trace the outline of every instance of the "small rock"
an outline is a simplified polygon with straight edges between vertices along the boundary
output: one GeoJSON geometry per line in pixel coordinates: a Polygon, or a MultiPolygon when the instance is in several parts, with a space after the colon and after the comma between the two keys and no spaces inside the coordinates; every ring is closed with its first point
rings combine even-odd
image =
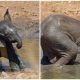
{"type": "Polygon", "coordinates": [[[3,78],[9,78],[8,74],[7,73],[3,71],[1,75],[3,78]]]}

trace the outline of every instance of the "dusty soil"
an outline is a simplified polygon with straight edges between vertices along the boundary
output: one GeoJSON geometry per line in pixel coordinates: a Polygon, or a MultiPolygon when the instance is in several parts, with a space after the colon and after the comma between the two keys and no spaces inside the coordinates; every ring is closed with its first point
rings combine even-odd
{"type": "MultiPolygon", "coordinates": [[[[10,2],[0,2],[0,20],[2,20],[5,18],[3,17],[5,12],[7,8],[9,8],[10,16],[11,14],[12,21],[15,25],[17,29],[19,34],[20,34],[21,38],[22,38],[23,46],[19,51],[17,48],[17,54],[20,55],[20,56],[26,64],[26,69],[25,67],[24,71],[14,72],[1,72],[0,74],[0,78],[16,78],[14,79],[18,78],[16,79],[21,78],[19,79],[24,78],[31,78],[29,79],[34,78],[39,78],[39,47],[38,43],[39,45],[38,41],[39,29],[38,23],[39,25],[39,2],[34,1],[34,2],[25,1],[23,2],[12,2],[8,1],[10,2]]],[[[8,60],[3,58],[3,62],[5,63],[9,63],[8,60]]]]}
{"type": "Polygon", "coordinates": [[[80,19],[80,1],[50,1],[52,2],[49,1],[47,2],[42,2],[42,6],[41,7],[42,12],[41,15],[43,21],[47,16],[48,16],[52,14],[62,14],[70,16],[77,19],[80,19]]]}
{"type": "Polygon", "coordinates": [[[38,20],[39,18],[39,2],[35,1],[30,2],[32,1],[28,2],[30,1],[1,1],[0,4],[0,19],[3,19],[3,16],[7,8],[9,8],[10,12],[11,15],[13,20],[15,20],[17,18],[22,17],[26,18],[27,21],[27,18],[34,20],[38,20]]]}
{"type": "Polygon", "coordinates": [[[27,69],[29,68],[25,69],[25,73],[24,71],[16,72],[4,72],[4,70],[1,74],[0,72],[0,79],[38,79],[39,78],[38,73],[33,70],[34,69],[27,69]]]}

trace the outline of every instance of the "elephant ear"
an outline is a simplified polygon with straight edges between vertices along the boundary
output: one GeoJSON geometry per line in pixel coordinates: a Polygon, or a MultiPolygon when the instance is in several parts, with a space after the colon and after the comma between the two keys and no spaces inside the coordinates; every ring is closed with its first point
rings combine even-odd
{"type": "Polygon", "coordinates": [[[9,21],[11,21],[11,16],[10,18],[9,10],[7,9],[4,15],[4,20],[9,21]]]}

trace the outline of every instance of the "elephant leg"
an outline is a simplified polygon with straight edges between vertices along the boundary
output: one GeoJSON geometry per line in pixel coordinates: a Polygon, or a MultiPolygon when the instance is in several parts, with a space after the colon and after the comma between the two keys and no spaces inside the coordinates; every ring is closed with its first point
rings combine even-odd
{"type": "Polygon", "coordinates": [[[69,62],[68,64],[74,64],[77,56],[76,54],[69,62]]]}
{"type": "MultiPolygon", "coordinates": [[[[0,70],[3,71],[10,71],[10,67],[8,66],[7,66],[6,62],[4,65],[3,62],[3,58],[0,62],[0,70]]],[[[0,57],[3,57],[8,59],[8,56],[7,51],[5,47],[1,47],[0,50],[0,57]]]]}
{"type": "Polygon", "coordinates": [[[51,64],[51,63],[47,56],[43,56],[41,60],[41,63],[42,65],[46,65],[51,64]]]}
{"type": "MultiPolygon", "coordinates": [[[[67,64],[70,64],[68,65],[73,64],[75,63],[75,60],[77,56],[76,54],[67,64]]],[[[62,57],[60,56],[56,56],[56,62],[62,57]]]]}
{"type": "Polygon", "coordinates": [[[19,67],[21,69],[27,68],[26,67],[26,66],[22,58],[18,55],[18,58],[20,62],[19,67]]]}
{"type": "MultiPolygon", "coordinates": [[[[2,67],[2,61],[0,59],[0,72],[3,71],[5,71],[4,67],[2,67]]],[[[0,58],[1,56],[1,48],[0,50],[0,58]]]]}
{"type": "Polygon", "coordinates": [[[41,60],[41,64],[46,65],[54,63],[60,59],[61,57],[58,53],[57,51],[53,50],[53,53],[49,52],[46,52],[47,55],[45,55],[44,56],[45,52],[42,53],[44,53],[42,59],[41,60]],[[55,56],[55,54],[56,54],[56,55],[55,56]]]}
{"type": "Polygon", "coordinates": [[[11,67],[13,71],[15,70],[19,70],[24,68],[24,64],[22,60],[16,53],[12,45],[13,44],[7,44],[7,51],[10,64],[11,67]]]}
{"type": "Polygon", "coordinates": [[[57,65],[63,65],[67,64],[72,60],[73,60],[77,53],[77,46],[66,34],[59,32],[59,34],[57,34],[55,39],[57,39],[55,41],[57,42],[54,43],[55,47],[54,45],[55,50],[57,50],[61,56],[61,58],[54,64],[57,65]]]}
{"type": "Polygon", "coordinates": [[[25,66],[21,58],[15,53],[9,53],[8,56],[9,54],[9,59],[11,67],[15,70],[20,70],[25,68],[25,66]]]}
{"type": "Polygon", "coordinates": [[[16,56],[15,58],[11,57],[13,58],[10,57],[9,59],[10,65],[13,71],[18,71],[25,68],[25,66],[23,62],[20,58],[21,57],[16,56]]]}
{"type": "Polygon", "coordinates": [[[8,57],[10,65],[12,71],[19,71],[20,70],[18,65],[20,64],[20,60],[19,62],[17,55],[13,52],[8,51],[8,57]]]}
{"type": "Polygon", "coordinates": [[[41,38],[41,45],[43,52],[43,56],[41,60],[41,64],[46,65],[51,64],[50,60],[54,58],[55,57],[52,53],[48,46],[46,44],[44,38],[41,38]]]}

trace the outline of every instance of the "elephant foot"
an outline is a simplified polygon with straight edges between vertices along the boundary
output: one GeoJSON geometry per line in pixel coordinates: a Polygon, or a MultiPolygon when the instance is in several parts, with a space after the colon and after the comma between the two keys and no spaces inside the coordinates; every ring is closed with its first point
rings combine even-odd
{"type": "Polygon", "coordinates": [[[77,62],[75,61],[77,56],[76,54],[69,62],[68,64],[71,65],[75,64],[77,62]]]}
{"type": "Polygon", "coordinates": [[[20,70],[17,64],[13,62],[10,62],[10,65],[11,71],[15,72],[13,71],[20,71],[20,70]]]}
{"type": "Polygon", "coordinates": [[[23,60],[19,57],[18,58],[20,62],[20,64],[18,65],[20,69],[20,70],[24,70],[26,67],[26,66],[23,60]]]}
{"type": "Polygon", "coordinates": [[[44,65],[52,64],[48,58],[47,56],[43,56],[41,60],[41,64],[44,65]]]}
{"type": "Polygon", "coordinates": [[[5,71],[6,71],[5,67],[1,65],[0,66],[0,72],[5,71]]]}
{"type": "Polygon", "coordinates": [[[10,71],[10,67],[4,64],[0,64],[0,72],[4,71],[7,72],[5,71],[10,71]]]}
{"type": "Polygon", "coordinates": [[[24,61],[21,61],[19,66],[20,70],[24,70],[26,67],[24,63],[22,62],[24,61]]]}
{"type": "Polygon", "coordinates": [[[74,62],[72,61],[71,61],[66,65],[71,65],[75,64],[75,60],[74,62]]]}
{"type": "Polygon", "coordinates": [[[19,66],[20,70],[24,70],[26,67],[22,64],[20,65],[19,66]]]}

